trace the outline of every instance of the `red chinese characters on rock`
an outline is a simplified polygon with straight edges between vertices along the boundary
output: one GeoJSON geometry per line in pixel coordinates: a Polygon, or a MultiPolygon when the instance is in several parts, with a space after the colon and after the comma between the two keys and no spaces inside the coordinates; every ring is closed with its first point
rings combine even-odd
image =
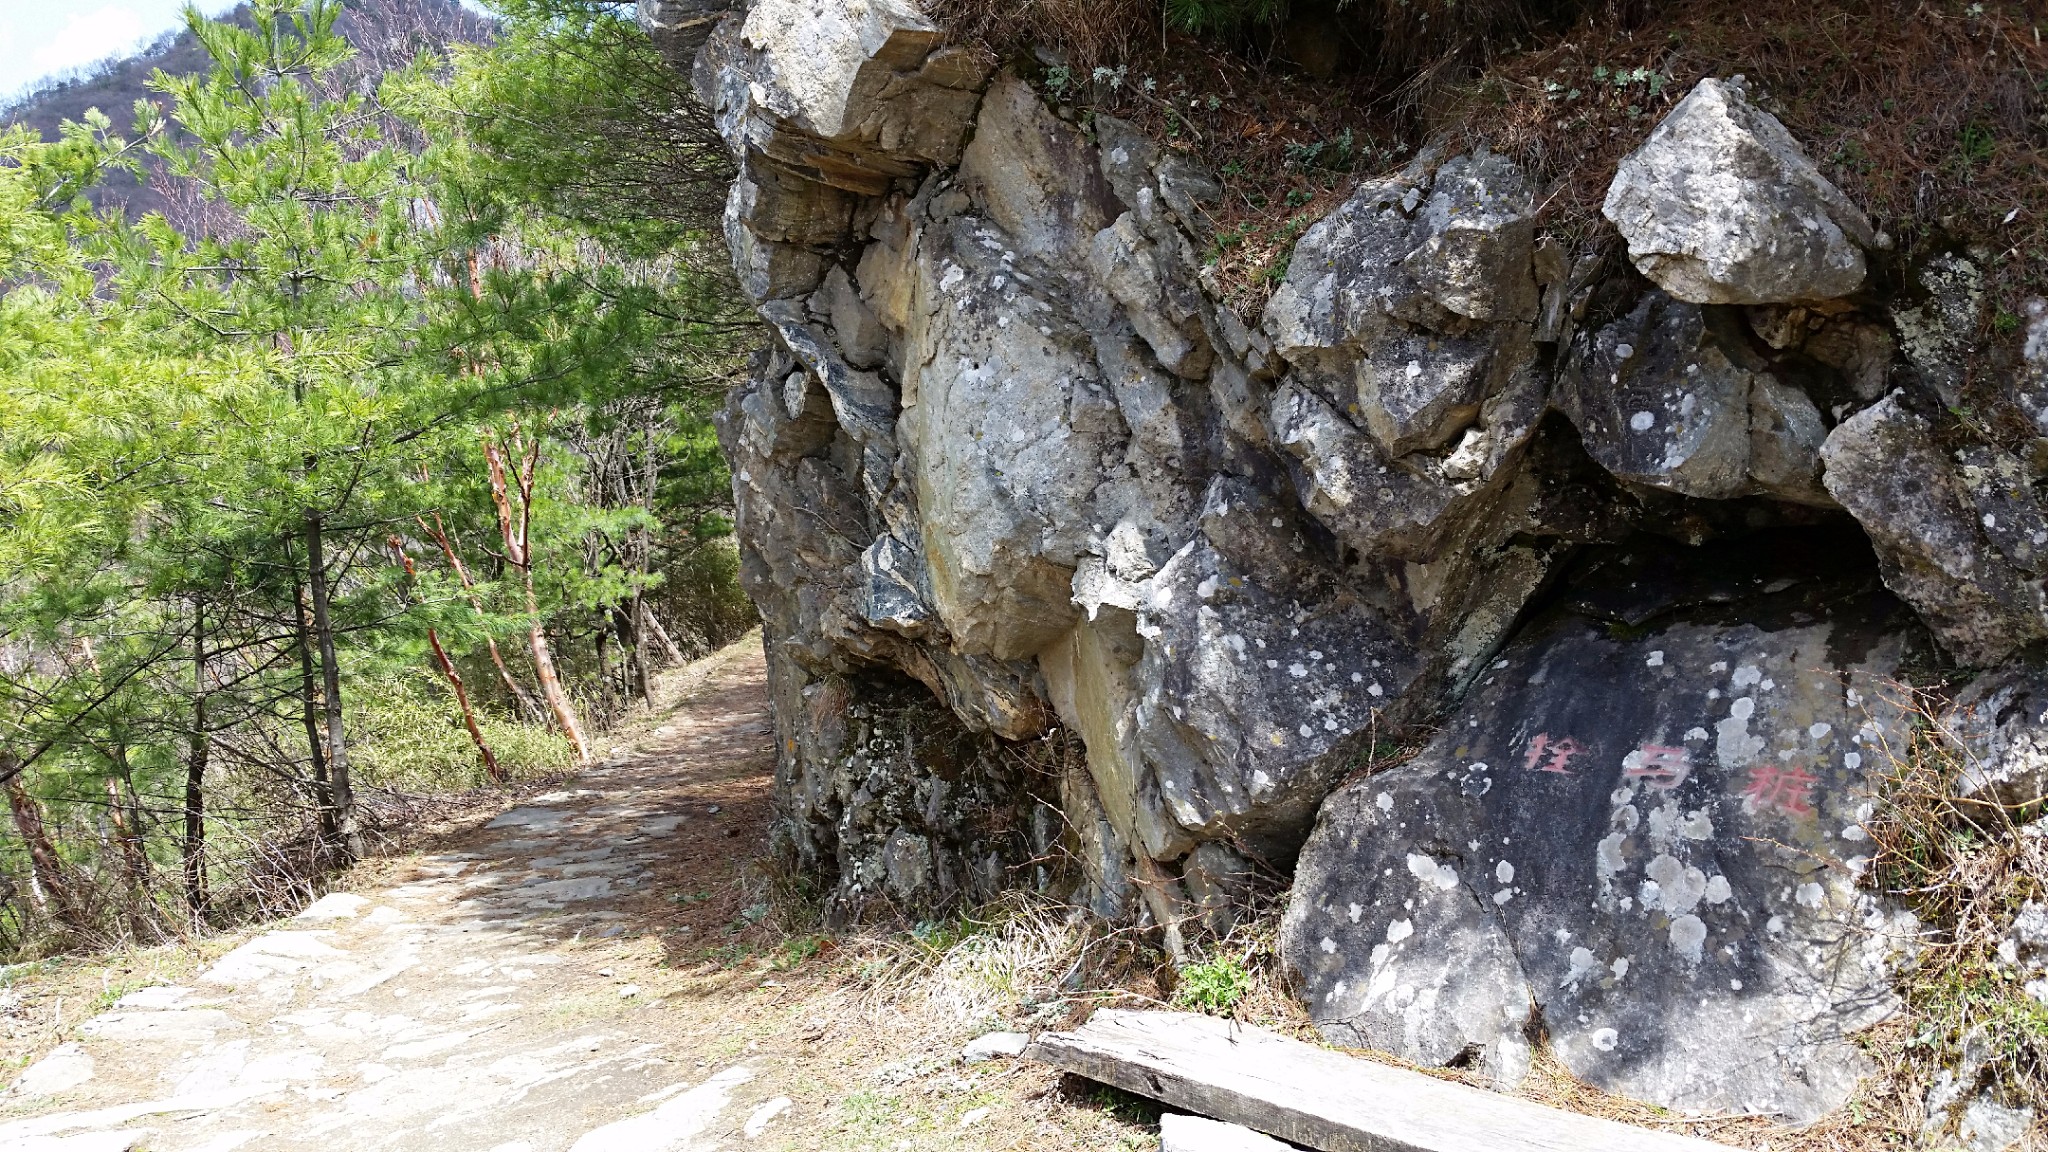
{"type": "Polygon", "coordinates": [[[1626,781],[1639,782],[1653,789],[1664,791],[1674,790],[1684,784],[1692,772],[1689,750],[1683,747],[1645,743],[1623,759],[1623,776],[1626,781]]]}
{"type": "Polygon", "coordinates": [[[1571,776],[1576,774],[1569,766],[1571,760],[1586,749],[1571,736],[1555,737],[1545,731],[1536,735],[1529,741],[1525,762],[1526,769],[1547,773],[1571,776]]]}
{"type": "Polygon", "coordinates": [[[1793,816],[1805,816],[1813,814],[1812,789],[1820,780],[1802,767],[1761,762],[1752,768],[1746,780],[1742,794],[1755,810],[1769,809],[1793,816]]]}

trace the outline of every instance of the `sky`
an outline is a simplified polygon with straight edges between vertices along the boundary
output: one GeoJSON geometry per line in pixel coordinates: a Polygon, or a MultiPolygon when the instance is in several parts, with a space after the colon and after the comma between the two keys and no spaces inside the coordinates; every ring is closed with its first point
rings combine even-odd
{"type": "MultiPolygon", "coordinates": [[[[181,26],[186,0],[0,0],[0,103],[37,80],[112,55],[123,54],[163,32],[181,26]]],[[[236,0],[198,0],[200,10],[211,16],[233,9],[236,0]]]]}
{"type": "MultiPolygon", "coordinates": [[[[0,0],[0,101],[20,91],[35,80],[116,54],[123,54],[164,31],[181,26],[185,0],[0,0]]],[[[212,16],[233,8],[235,0],[200,0],[200,9],[212,16]]]]}

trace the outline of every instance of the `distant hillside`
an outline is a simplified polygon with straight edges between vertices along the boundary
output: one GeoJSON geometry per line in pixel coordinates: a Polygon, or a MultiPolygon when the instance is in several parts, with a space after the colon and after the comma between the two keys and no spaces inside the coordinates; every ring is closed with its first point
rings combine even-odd
{"type": "MultiPolygon", "coordinates": [[[[0,109],[0,125],[26,125],[48,139],[55,138],[63,121],[80,119],[93,107],[105,112],[122,131],[131,123],[136,100],[161,98],[148,87],[149,78],[159,69],[174,75],[198,72],[210,65],[206,52],[188,31],[167,32],[133,55],[104,60],[34,89],[0,109]]],[[[459,0],[346,0],[346,11],[337,25],[360,53],[337,79],[349,87],[374,79],[409,62],[421,51],[459,42],[484,42],[491,36],[492,21],[463,7],[459,0]]],[[[134,178],[117,176],[92,194],[98,207],[120,207],[133,217],[161,210],[175,218],[179,214],[156,189],[134,178]]],[[[247,6],[237,8],[226,19],[246,22],[247,6]]]]}

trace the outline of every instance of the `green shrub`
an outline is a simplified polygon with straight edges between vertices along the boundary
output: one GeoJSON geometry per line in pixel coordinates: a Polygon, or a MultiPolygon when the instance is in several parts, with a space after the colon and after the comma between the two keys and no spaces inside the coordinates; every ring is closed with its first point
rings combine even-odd
{"type": "Polygon", "coordinates": [[[1218,1015],[1228,1015],[1250,990],[1252,978],[1241,957],[1220,956],[1206,962],[1188,965],[1180,970],[1178,983],[1173,993],[1173,1002],[1177,1007],[1218,1015]]]}
{"type": "MultiPolygon", "coordinates": [[[[446,793],[478,787],[488,782],[481,761],[449,691],[438,679],[425,672],[369,682],[355,690],[349,705],[356,778],[365,785],[412,793],[446,793]]],[[[547,775],[574,767],[574,752],[565,739],[550,729],[481,711],[480,728],[502,767],[516,780],[547,775]]]]}

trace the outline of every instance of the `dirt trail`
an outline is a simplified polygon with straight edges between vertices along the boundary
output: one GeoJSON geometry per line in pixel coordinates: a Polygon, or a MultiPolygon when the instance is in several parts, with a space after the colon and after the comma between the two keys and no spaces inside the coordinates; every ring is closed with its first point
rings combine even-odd
{"type": "Polygon", "coordinates": [[[751,1136],[793,1137],[775,1082],[788,1074],[773,1061],[750,1060],[745,1044],[705,1044],[705,1021],[679,1028],[690,1004],[664,1001],[664,954],[693,938],[662,894],[682,862],[746,856],[757,838],[772,748],[758,638],[699,664],[700,682],[628,759],[601,767],[387,872],[399,883],[326,896],[294,921],[250,939],[186,984],[132,991],[29,1069],[0,1101],[0,1152],[275,1149],[431,1149],[437,1152],[632,1152],[737,1146],[751,1136]]]}

